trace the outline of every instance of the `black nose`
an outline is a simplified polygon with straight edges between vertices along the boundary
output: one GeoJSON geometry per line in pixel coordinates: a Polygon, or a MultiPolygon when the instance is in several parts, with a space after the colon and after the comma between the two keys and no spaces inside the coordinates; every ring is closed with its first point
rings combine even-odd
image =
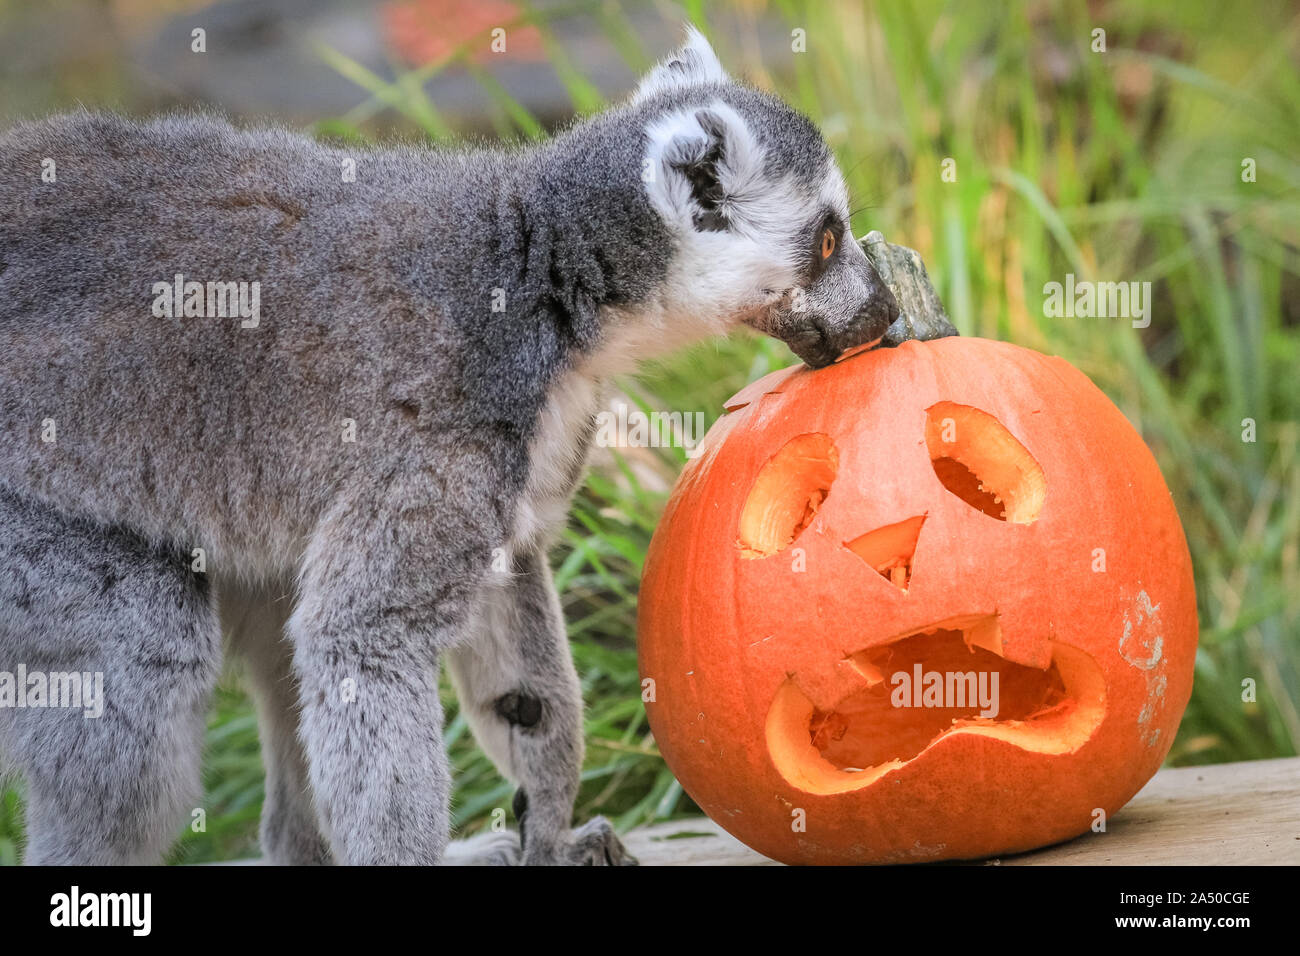
{"type": "Polygon", "coordinates": [[[882,283],[877,282],[872,292],[855,317],[855,336],[858,340],[855,344],[861,344],[882,337],[899,316],[899,305],[891,290],[882,283]]]}

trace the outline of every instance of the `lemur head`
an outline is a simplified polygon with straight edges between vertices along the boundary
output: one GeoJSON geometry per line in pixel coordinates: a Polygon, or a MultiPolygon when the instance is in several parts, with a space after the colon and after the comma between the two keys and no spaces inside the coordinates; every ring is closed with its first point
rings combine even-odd
{"type": "Polygon", "coordinates": [[[633,103],[646,118],[647,141],[642,176],[649,200],[675,242],[662,299],[668,312],[723,325],[701,331],[717,332],[741,322],[783,341],[811,367],[829,365],[843,350],[881,338],[898,313],[897,303],[851,235],[846,183],[820,133],[809,120],[774,97],[729,80],[705,38],[692,28],[685,45],[650,72],[633,95],[633,103]]]}

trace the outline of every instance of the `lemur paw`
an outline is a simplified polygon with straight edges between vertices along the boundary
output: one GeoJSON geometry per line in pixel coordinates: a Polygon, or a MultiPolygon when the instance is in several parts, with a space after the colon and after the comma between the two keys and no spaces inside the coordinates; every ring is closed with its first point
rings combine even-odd
{"type": "Polygon", "coordinates": [[[486,832],[463,840],[454,841],[448,845],[443,858],[443,865],[458,866],[512,866],[520,863],[521,849],[519,835],[512,830],[486,832]]]}
{"type": "Polygon", "coordinates": [[[526,844],[522,861],[524,865],[619,866],[636,866],[639,862],[623,846],[611,824],[604,817],[595,817],[587,823],[564,834],[557,841],[545,843],[529,839],[526,844]]]}

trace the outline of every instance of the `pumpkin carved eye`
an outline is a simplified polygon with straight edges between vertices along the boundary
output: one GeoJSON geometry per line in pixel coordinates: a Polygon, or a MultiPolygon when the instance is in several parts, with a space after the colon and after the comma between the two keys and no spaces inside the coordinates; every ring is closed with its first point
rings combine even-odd
{"type": "Polygon", "coordinates": [[[928,408],[925,437],[934,470],[945,488],[978,510],[1000,520],[1024,524],[1034,522],[1041,511],[1046,491],[1046,482],[1042,469],[1020,442],[995,418],[980,409],[951,402],[940,402],[928,408]]]}
{"type": "Polygon", "coordinates": [[[828,259],[834,252],[836,247],[836,239],[834,233],[831,229],[827,228],[823,230],[821,241],[821,258],[824,260],[828,259]]]}
{"type": "Polygon", "coordinates": [[[751,559],[767,557],[788,547],[811,522],[834,481],[838,466],[838,451],[828,435],[818,433],[809,433],[791,438],[760,471],[747,498],[741,515],[737,543],[743,558],[751,559]]]}

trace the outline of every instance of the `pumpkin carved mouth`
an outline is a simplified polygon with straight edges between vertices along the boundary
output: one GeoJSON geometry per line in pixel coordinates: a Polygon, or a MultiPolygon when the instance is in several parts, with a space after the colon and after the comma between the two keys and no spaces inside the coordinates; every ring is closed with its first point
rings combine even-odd
{"type": "Polygon", "coordinates": [[[1073,753],[1093,735],[1105,714],[1105,681],[1101,669],[1088,654],[1069,645],[1049,640],[1050,662],[1043,669],[1004,659],[997,615],[972,615],[938,622],[849,655],[846,659],[863,678],[863,685],[827,709],[818,708],[799,687],[797,675],[789,677],[777,691],[766,720],[767,748],[777,769],[790,784],[809,793],[830,794],[863,788],[918,758],[945,739],[962,733],[987,736],[1037,754],[1073,753]]]}

